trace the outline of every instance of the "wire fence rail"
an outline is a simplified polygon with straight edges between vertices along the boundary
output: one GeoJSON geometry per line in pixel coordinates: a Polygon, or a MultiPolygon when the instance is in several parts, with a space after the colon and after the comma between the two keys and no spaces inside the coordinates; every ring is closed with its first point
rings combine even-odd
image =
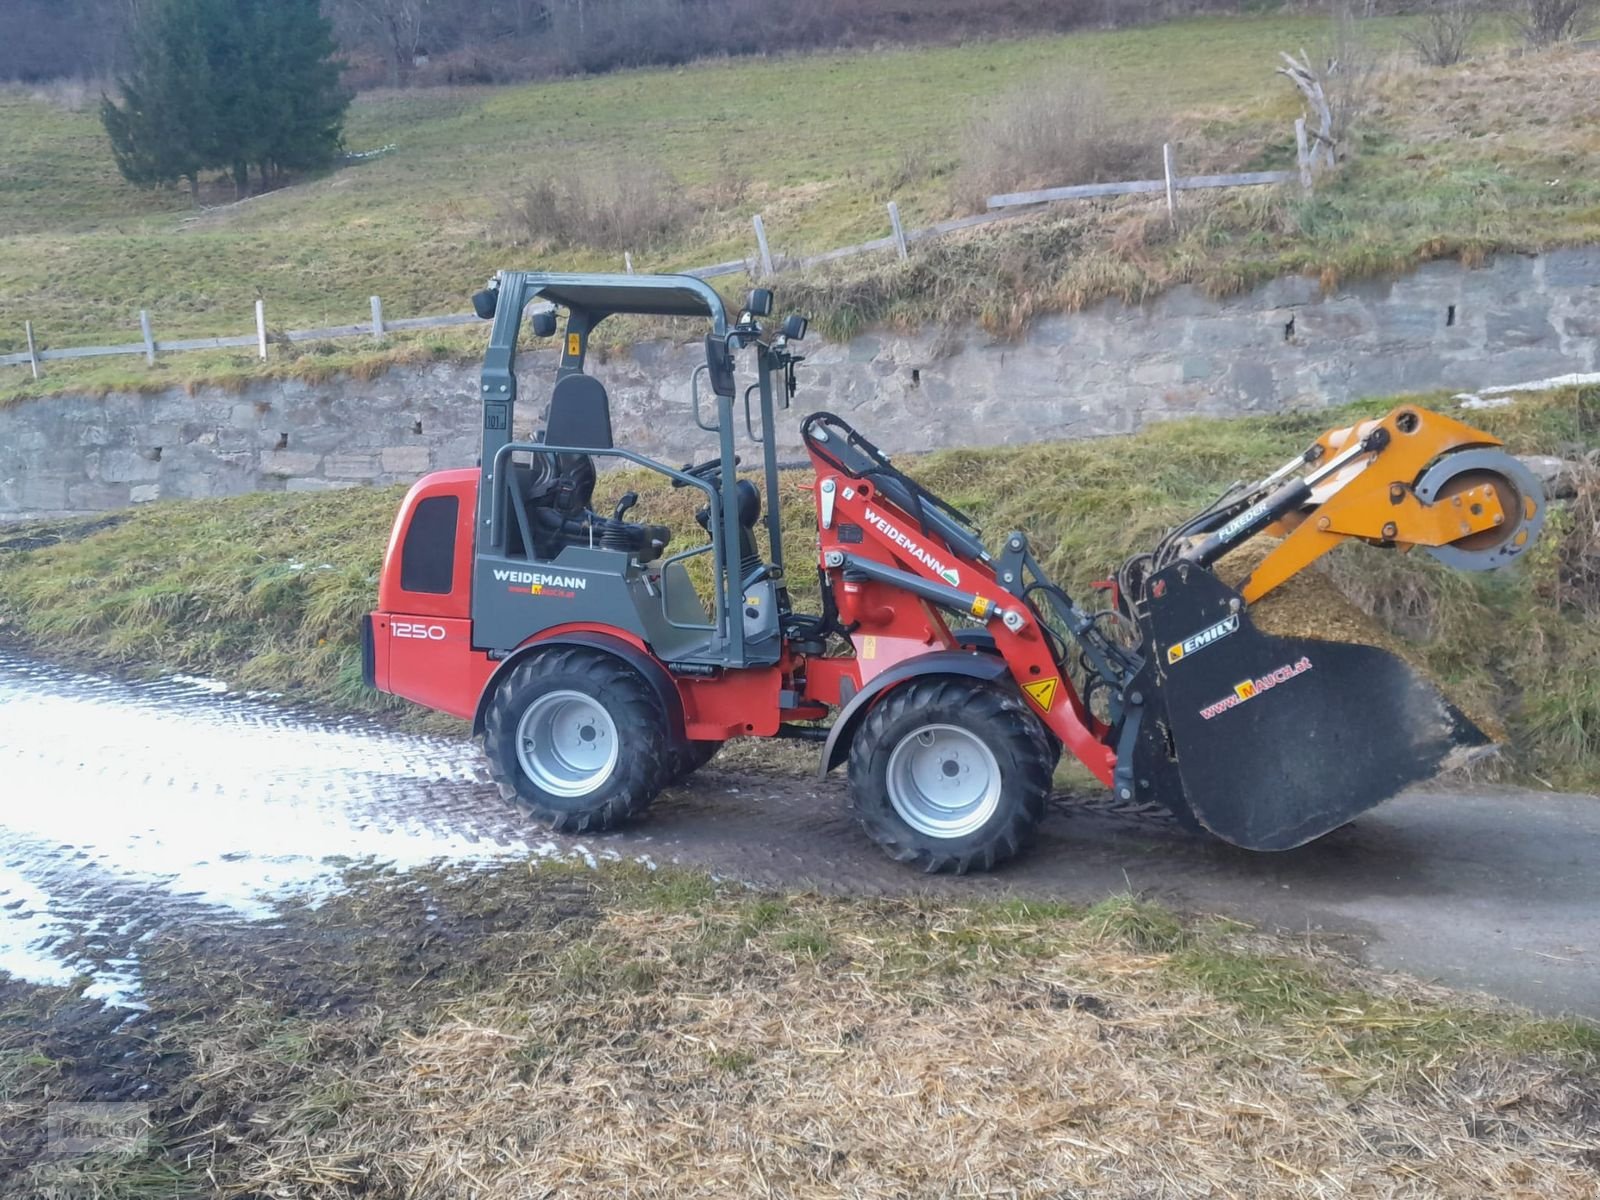
{"type": "MultiPolygon", "coordinates": [[[[1171,144],[1163,145],[1163,179],[1076,185],[988,196],[986,212],[905,230],[896,202],[886,204],[890,235],[808,256],[787,256],[773,253],[761,214],[752,216],[755,255],[683,270],[683,274],[709,279],[744,273],[760,278],[795,269],[803,270],[861,255],[894,251],[904,261],[913,245],[961,231],[980,228],[1033,215],[1052,204],[1085,199],[1164,192],[1170,220],[1179,223],[1178,193],[1189,190],[1279,185],[1296,180],[1308,192],[1313,184],[1313,157],[1309,150],[1304,119],[1296,120],[1298,170],[1191,176],[1177,175],[1171,144]]],[[[369,322],[303,330],[269,331],[263,299],[255,302],[255,333],[243,335],[157,340],[148,309],[139,312],[140,341],[116,345],[39,348],[33,321],[25,321],[26,350],[0,356],[0,366],[28,366],[37,380],[45,362],[141,354],[153,365],[160,354],[210,350],[254,348],[261,361],[268,359],[271,345],[316,342],[364,336],[381,340],[391,333],[478,324],[478,319],[472,312],[386,320],[380,296],[372,296],[369,322]]],[[[626,272],[635,272],[631,252],[623,255],[626,272]]]]}

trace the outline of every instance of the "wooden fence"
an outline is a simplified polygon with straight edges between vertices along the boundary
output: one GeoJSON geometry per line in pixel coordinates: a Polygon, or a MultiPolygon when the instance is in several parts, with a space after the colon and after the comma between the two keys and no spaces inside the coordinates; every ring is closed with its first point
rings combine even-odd
{"type": "MultiPolygon", "coordinates": [[[[1297,179],[1308,192],[1313,184],[1312,157],[1308,150],[1304,119],[1296,120],[1298,171],[1277,171],[1182,177],[1176,173],[1171,145],[1163,146],[1163,179],[1078,185],[991,196],[985,213],[944,221],[919,229],[905,230],[896,202],[887,203],[890,236],[805,257],[791,257],[773,254],[761,215],[752,218],[756,255],[686,270],[682,273],[708,279],[744,273],[760,278],[788,269],[806,269],[855,256],[894,250],[901,260],[908,259],[911,245],[957,232],[1029,216],[1050,204],[1074,200],[1146,193],[1164,193],[1171,220],[1179,221],[1177,194],[1186,190],[1277,185],[1297,179]]],[[[153,365],[158,354],[202,350],[254,348],[260,360],[267,359],[271,342],[297,343],[365,335],[380,339],[393,332],[477,324],[474,313],[385,320],[380,297],[372,296],[370,322],[317,329],[296,330],[269,335],[263,300],[255,301],[255,333],[235,336],[157,340],[148,311],[139,312],[141,341],[117,345],[38,349],[32,321],[25,322],[27,351],[0,356],[0,366],[27,365],[39,379],[43,362],[121,355],[142,355],[153,365]]],[[[634,269],[631,252],[624,255],[624,267],[630,275],[634,269]]]]}

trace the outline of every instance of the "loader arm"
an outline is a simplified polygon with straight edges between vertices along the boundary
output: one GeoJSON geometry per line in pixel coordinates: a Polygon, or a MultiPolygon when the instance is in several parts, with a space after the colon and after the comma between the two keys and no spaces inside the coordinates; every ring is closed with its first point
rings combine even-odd
{"type": "Polygon", "coordinates": [[[1009,534],[998,559],[991,557],[968,518],[893,467],[886,456],[838,417],[817,412],[801,426],[816,474],[820,566],[834,594],[839,619],[849,632],[864,689],[878,676],[919,658],[959,648],[952,621],[980,622],[993,639],[993,647],[1038,718],[1104,785],[1116,786],[1117,758],[1114,733],[1124,725],[1120,684],[1136,675],[1139,663],[1098,631],[1094,617],[1078,608],[1066,593],[1044,576],[1020,532],[1009,534]],[[1108,720],[1100,719],[1067,668],[1081,649],[1115,679],[1108,720]],[[1054,616],[1062,632],[1052,631],[1041,616],[1042,605],[1054,616]]]}
{"type": "Polygon", "coordinates": [[[1178,557],[1206,567],[1260,533],[1281,537],[1238,586],[1246,603],[1256,602],[1351,537],[1401,551],[1420,546],[1458,569],[1485,570],[1507,565],[1533,544],[1543,520],[1543,497],[1536,479],[1492,436],[1445,415],[1403,405],[1381,418],[1325,432],[1300,456],[1221,506],[1178,557]]]}

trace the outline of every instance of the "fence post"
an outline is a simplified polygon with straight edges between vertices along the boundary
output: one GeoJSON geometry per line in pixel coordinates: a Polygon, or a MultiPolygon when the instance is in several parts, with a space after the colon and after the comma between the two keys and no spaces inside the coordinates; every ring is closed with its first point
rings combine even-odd
{"type": "Polygon", "coordinates": [[[753,217],[753,225],[758,245],[763,276],[771,276],[774,272],[774,267],[761,215],[756,213],[753,217]]]}
{"type": "Polygon", "coordinates": [[[1170,143],[1164,143],[1162,150],[1166,200],[1171,224],[1175,230],[1178,222],[1177,212],[1174,164],[1172,150],[1170,143]]]}
{"type": "Polygon", "coordinates": [[[385,335],[385,328],[383,320],[381,298],[376,295],[370,296],[373,337],[382,340],[385,335]]]}
{"type": "Polygon", "coordinates": [[[1308,193],[1313,189],[1313,180],[1305,118],[1303,116],[1295,120],[1295,127],[1298,167],[1301,187],[1308,193]]]}
{"type": "Polygon", "coordinates": [[[268,352],[267,333],[264,312],[264,300],[258,299],[255,303],[256,328],[259,358],[263,361],[267,360],[268,352]]]}
{"type": "Polygon", "coordinates": [[[36,380],[40,378],[40,369],[31,319],[25,322],[26,339],[32,373],[32,377],[36,380]]]}
{"type": "Polygon", "coordinates": [[[625,251],[624,257],[626,273],[630,275],[635,274],[633,263],[630,252],[625,251]]]}
{"type": "Polygon", "coordinates": [[[140,310],[140,325],[145,347],[145,351],[148,364],[154,365],[156,361],[156,345],[153,337],[151,322],[148,310],[140,310]]]}
{"type": "Polygon", "coordinates": [[[887,206],[892,228],[898,256],[903,261],[908,260],[908,250],[906,238],[898,207],[896,202],[890,201],[887,206]]]}

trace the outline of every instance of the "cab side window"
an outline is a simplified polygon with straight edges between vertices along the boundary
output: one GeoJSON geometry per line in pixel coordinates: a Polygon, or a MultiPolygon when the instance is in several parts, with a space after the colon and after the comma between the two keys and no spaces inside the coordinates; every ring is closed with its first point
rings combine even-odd
{"type": "Polygon", "coordinates": [[[421,500],[414,511],[404,539],[401,566],[401,589],[409,593],[448,594],[452,592],[459,499],[454,496],[436,496],[421,500]]]}

